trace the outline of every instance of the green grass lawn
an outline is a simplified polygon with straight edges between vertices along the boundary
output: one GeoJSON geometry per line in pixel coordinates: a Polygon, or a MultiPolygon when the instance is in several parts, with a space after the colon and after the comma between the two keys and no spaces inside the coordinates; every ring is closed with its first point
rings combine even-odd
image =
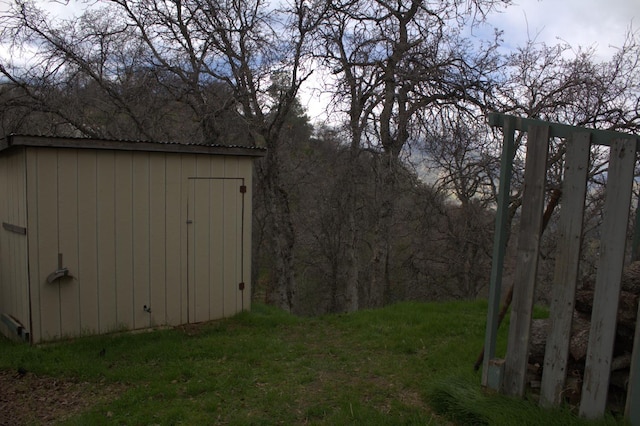
{"type": "MultiPolygon", "coordinates": [[[[485,302],[453,302],[449,303],[401,303],[383,309],[317,318],[298,318],[263,305],[254,305],[253,310],[229,319],[191,327],[145,333],[129,333],[92,337],[37,347],[0,340],[0,371],[17,371],[21,366],[32,375],[88,383],[98,394],[101,388],[111,389],[108,398],[101,398],[62,423],[83,425],[108,424],[146,425],[151,424],[253,424],[384,425],[407,424],[425,425],[458,424],[548,425],[584,424],[567,409],[555,411],[540,410],[533,402],[482,392],[479,372],[473,372],[473,364],[483,344],[486,307],[485,302]]],[[[616,424],[615,418],[608,418],[601,424],[616,424]]]]}

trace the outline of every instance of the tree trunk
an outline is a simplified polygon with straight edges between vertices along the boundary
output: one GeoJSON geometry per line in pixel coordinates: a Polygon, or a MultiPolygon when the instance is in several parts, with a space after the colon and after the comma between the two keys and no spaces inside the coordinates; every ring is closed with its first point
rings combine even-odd
{"type": "Polygon", "coordinates": [[[346,248],[347,266],[347,274],[345,286],[345,299],[344,308],[346,312],[356,312],[359,308],[359,292],[358,288],[359,278],[358,236],[357,222],[356,217],[356,198],[357,194],[354,186],[356,181],[353,179],[348,184],[349,188],[348,201],[349,206],[348,217],[348,239],[346,248]]]}
{"type": "Polygon", "coordinates": [[[280,177],[280,166],[278,158],[277,147],[268,151],[263,179],[264,183],[267,214],[267,226],[269,230],[271,254],[274,264],[274,277],[269,294],[269,302],[288,312],[292,311],[294,307],[296,285],[294,267],[294,254],[295,234],[289,207],[288,193],[282,185],[280,177]]]}
{"type": "Polygon", "coordinates": [[[358,310],[360,306],[359,284],[360,278],[359,237],[359,232],[357,216],[358,206],[358,190],[357,186],[359,170],[359,160],[361,132],[357,118],[358,114],[353,113],[351,124],[351,144],[349,152],[349,162],[350,166],[345,174],[349,177],[345,183],[347,194],[347,204],[348,208],[347,219],[348,226],[346,247],[345,248],[347,268],[344,297],[344,310],[347,312],[354,312],[358,310]]]}
{"type": "Polygon", "coordinates": [[[394,158],[388,153],[382,153],[382,164],[380,168],[378,182],[379,204],[378,215],[376,219],[376,224],[374,228],[374,242],[372,256],[370,264],[370,284],[368,302],[368,307],[379,307],[384,305],[390,293],[391,287],[389,275],[390,237],[392,229],[395,206],[395,194],[396,186],[394,158]]]}

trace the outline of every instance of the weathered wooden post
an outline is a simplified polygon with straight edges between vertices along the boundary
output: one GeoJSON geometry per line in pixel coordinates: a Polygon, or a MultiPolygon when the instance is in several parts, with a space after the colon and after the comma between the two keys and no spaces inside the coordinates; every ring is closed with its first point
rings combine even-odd
{"type": "MultiPolygon", "coordinates": [[[[490,125],[504,128],[504,138],[488,310],[482,385],[513,395],[521,395],[525,392],[531,322],[535,289],[546,172],[546,158],[550,138],[566,138],[566,155],[559,227],[560,237],[554,275],[550,313],[551,327],[546,345],[541,387],[540,404],[547,407],[560,405],[565,384],[579,264],[585,199],[591,145],[611,146],[600,247],[600,253],[587,355],[580,407],[580,415],[587,418],[596,418],[605,414],[623,267],[636,153],[640,141],[637,137],[614,132],[582,128],[492,113],[489,117],[490,125]],[[498,314],[507,231],[506,218],[514,152],[514,134],[515,130],[528,132],[524,191],[517,254],[517,263],[507,353],[504,360],[495,359],[498,314]]],[[[632,358],[626,413],[632,424],[640,424],[640,325],[638,323],[632,358]]],[[[632,259],[637,258],[640,244],[640,212],[637,213],[632,259]]]]}
{"type": "Polygon", "coordinates": [[[525,178],[519,235],[518,241],[516,271],[507,352],[505,359],[505,367],[504,378],[502,386],[505,393],[509,395],[522,396],[525,388],[531,323],[539,253],[540,235],[542,224],[544,201],[545,180],[549,139],[549,126],[535,125],[528,128],[527,151],[525,166],[525,178]]]}
{"type": "Polygon", "coordinates": [[[596,280],[588,349],[583,382],[583,388],[580,407],[580,415],[587,418],[596,418],[602,416],[606,407],[615,334],[622,273],[625,256],[625,247],[636,153],[636,142],[632,139],[617,139],[611,144],[606,197],[604,208],[604,217],[601,234],[600,255],[596,280]]]}
{"type": "Polygon", "coordinates": [[[502,372],[501,368],[491,363],[495,355],[498,326],[498,318],[501,293],[503,267],[508,233],[507,222],[510,193],[510,187],[513,163],[515,152],[514,129],[513,120],[507,119],[502,123],[497,121],[498,116],[493,115],[489,117],[490,125],[503,127],[504,134],[502,151],[496,220],[489,297],[489,302],[486,328],[482,376],[482,385],[493,389],[498,390],[502,379],[502,372]]]}
{"type": "Polygon", "coordinates": [[[558,253],[555,266],[550,313],[550,317],[552,326],[547,340],[540,398],[540,404],[545,407],[560,405],[562,393],[565,383],[576,288],[582,235],[584,206],[589,166],[590,146],[590,134],[586,132],[575,132],[566,141],[566,155],[564,175],[562,208],[560,217],[558,241],[558,253]]]}

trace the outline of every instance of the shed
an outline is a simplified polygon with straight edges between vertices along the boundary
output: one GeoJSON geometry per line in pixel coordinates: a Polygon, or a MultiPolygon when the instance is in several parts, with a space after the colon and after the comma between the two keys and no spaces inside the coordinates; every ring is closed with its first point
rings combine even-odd
{"type": "Polygon", "coordinates": [[[252,185],[253,160],[266,154],[259,148],[12,135],[0,142],[0,328],[3,334],[35,343],[83,335],[201,322],[230,316],[250,308],[252,185]]]}

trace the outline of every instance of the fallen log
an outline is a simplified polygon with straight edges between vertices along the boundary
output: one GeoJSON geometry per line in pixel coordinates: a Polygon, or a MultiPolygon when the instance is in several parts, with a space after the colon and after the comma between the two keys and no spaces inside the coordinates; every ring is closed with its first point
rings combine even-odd
{"type": "MultiPolygon", "coordinates": [[[[590,321],[578,312],[574,312],[572,323],[572,328],[569,346],[569,351],[572,361],[581,362],[586,358],[590,328],[590,321]]],[[[546,342],[550,326],[550,319],[534,319],[532,322],[530,336],[529,362],[533,364],[538,363],[543,365],[544,361],[546,342]]]]}
{"type": "Polygon", "coordinates": [[[583,362],[585,361],[588,348],[588,342],[590,330],[590,318],[579,312],[574,311],[572,326],[572,331],[570,339],[570,344],[569,348],[570,354],[573,360],[579,362],[583,362]]]}
{"type": "MultiPolygon", "coordinates": [[[[619,297],[618,312],[618,325],[626,327],[632,330],[635,330],[635,326],[639,295],[628,291],[622,290],[619,297]]],[[[594,297],[594,291],[591,289],[583,289],[576,292],[575,310],[584,314],[590,315],[593,309],[594,297]]]]}

